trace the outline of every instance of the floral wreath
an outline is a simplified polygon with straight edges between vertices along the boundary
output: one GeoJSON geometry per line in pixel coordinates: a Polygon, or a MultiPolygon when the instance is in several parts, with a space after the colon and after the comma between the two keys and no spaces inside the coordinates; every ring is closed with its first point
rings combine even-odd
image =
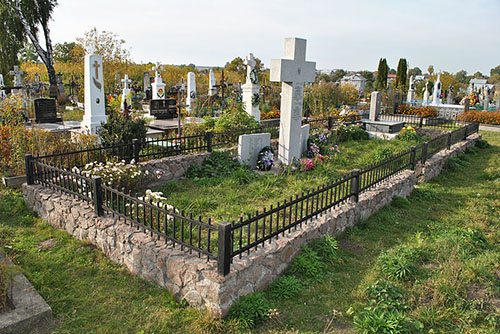
{"type": "Polygon", "coordinates": [[[266,146],[259,152],[257,160],[257,168],[262,171],[269,171],[271,168],[274,162],[274,152],[271,146],[266,146]]]}

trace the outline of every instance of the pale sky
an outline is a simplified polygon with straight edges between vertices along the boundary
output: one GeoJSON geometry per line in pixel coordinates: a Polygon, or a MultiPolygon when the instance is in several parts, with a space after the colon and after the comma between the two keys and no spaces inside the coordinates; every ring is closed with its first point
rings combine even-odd
{"type": "Polygon", "coordinates": [[[479,71],[488,75],[491,68],[500,65],[500,0],[264,0],[244,1],[220,0],[159,0],[151,1],[129,0],[59,0],[50,26],[53,42],[71,42],[93,28],[114,32],[124,39],[134,61],[138,63],[159,61],[164,64],[190,64],[213,66],[221,66],[238,56],[244,58],[250,51],[268,67],[271,58],[282,58],[284,37],[299,37],[307,39],[307,60],[317,62],[317,69],[377,70],[379,57],[386,57],[390,67],[395,69],[399,58],[406,58],[410,67],[418,66],[425,72],[431,63],[436,70],[454,72],[464,69],[471,74],[479,71]]]}

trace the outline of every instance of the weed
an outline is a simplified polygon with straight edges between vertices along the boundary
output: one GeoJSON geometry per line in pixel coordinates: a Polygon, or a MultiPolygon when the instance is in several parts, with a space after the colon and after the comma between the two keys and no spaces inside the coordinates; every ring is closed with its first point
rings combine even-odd
{"type": "Polygon", "coordinates": [[[410,248],[404,247],[399,247],[389,251],[385,251],[378,257],[377,261],[383,273],[387,278],[397,280],[407,280],[411,278],[417,272],[417,268],[414,262],[418,258],[415,250],[410,248]]]}
{"type": "Polygon", "coordinates": [[[449,171],[451,172],[455,172],[463,170],[468,164],[467,162],[462,159],[458,158],[459,157],[455,158],[452,157],[447,160],[445,168],[449,171]]]}
{"type": "Polygon", "coordinates": [[[480,153],[479,149],[475,147],[468,147],[465,149],[465,153],[467,154],[476,155],[480,153]]]}
{"type": "Polygon", "coordinates": [[[386,159],[390,157],[394,154],[394,151],[389,147],[380,147],[375,150],[374,156],[373,156],[376,161],[381,161],[386,159]]]}
{"type": "Polygon", "coordinates": [[[399,209],[406,209],[410,207],[411,205],[408,199],[404,198],[405,197],[394,196],[391,203],[392,206],[399,209]]]}
{"type": "Polygon", "coordinates": [[[303,285],[302,281],[301,281],[294,276],[290,275],[286,275],[281,277],[269,285],[269,294],[272,298],[279,299],[290,299],[298,295],[302,289],[303,285]]]}
{"type": "Polygon", "coordinates": [[[390,282],[384,279],[379,279],[373,283],[366,288],[365,292],[369,299],[372,305],[385,305],[389,309],[395,309],[401,311],[408,311],[408,305],[404,299],[402,290],[400,289],[390,282]]]}
{"type": "Polygon", "coordinates": [[[487,148],[491,146],[488,142],[488,141],[481,139],[476,142],[476,147],[480,148],[481,149],[487,148]]]}
{"type": "Polygon", "coordinates": [[[305,278],[309,278],[316,281],[323,281],[324,277],[325,266],[323,262],[321,262],[318,253],[310,248],[309,246],[304,246],[302,251],[294,260],[291,267],[291,272],[305,278]]]}
{"type": "Polygon", "coordinates": [[[338,258],[338,241],[333,237],[329,235],[326,235],[322,237],[313,241],[309,245],[309,247],[318,254],[320,259],[325,262],[330,263],[334,263],[338,258]]]}
{"type": "Polygon", "coordinates": [[[231,308],[229,315],[230,318],[237,319],[246,323],[250,326],[254,326],[263,320],[268,313],[268,311],[272,308],[270,303],[265,297],[263,293],[254,293],[249,295],[241,297],[231,308]]]}
{"type": "Polygon", "coordinates": [[[420,332],[423,328],[423,324],[419,322],[399,311],[395,310],[389,310],[383,306],[379,305],[377,306],[367,307],[362,311],[357,314],[354,318],[354,324],[358,333],[369,334],[407,334],[420,332]]]}

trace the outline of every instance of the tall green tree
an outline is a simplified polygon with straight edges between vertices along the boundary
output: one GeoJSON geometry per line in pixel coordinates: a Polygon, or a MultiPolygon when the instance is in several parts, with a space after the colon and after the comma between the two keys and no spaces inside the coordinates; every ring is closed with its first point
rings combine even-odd
{"type": "Polygon", "coordinates": [[[422,75],[422,71],[419,67],[415,67],[411,69],[410,68],[408,72],[408,76],[414,75],[412,76],[421,75],[422,75]]]}
{"type": "Polygon", "coordinates": [[[379,61],[377,77],[375,84],[375,89],[382,90],[386,89],[387,83],[387,79],[389,68],[387,64],[387,62],[385,58],[381,58],[379,61]]]}
{"type": "Polygon", "coordinates": [[[0,73],[5,74],[12,69],[13,65],[18,64],[18,54],[24,44],[25,38],[22,25],[15,17],[11,15],[11,8],[6,0],[0,0],[0,73]]]}
{"type": "Polygon", "coordinates": [[[407,81],[407,71],[408,71],[407,67],[407,63],[406,59],[402,58],[401,57],[398,64],[396,77],[395,84],[395,88],[401,92],[405,92],[406,91],[407,81]]]}
{"type": "Polygon", "coordinates": [[[57,0],[0,0],[0,8],[4,9],[4,12],[0,19],[4,26],[9,22],[15,21],[14,26],[21,30],[22,37],[16,34],[5,37],[11,40],[10,43],[14,43],[14,40],[20,41],[24,41],[26,35],[35,48],[40,58],[45,65],[47,69],[50,85],[57,86],[56,73],[54,67],[52,42],[50,36],[50,30],[48,24],[52,16],[52,12],[57,4],[57,0]],[[39,38],[39,33],[41,29],[45,42],[45,50],[42,46],[42,42],[39,38]]]}

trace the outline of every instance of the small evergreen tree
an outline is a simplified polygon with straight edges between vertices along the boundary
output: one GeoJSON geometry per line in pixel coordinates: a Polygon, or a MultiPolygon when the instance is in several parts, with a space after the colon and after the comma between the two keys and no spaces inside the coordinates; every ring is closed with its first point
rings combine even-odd
{"type": "Polygon", "coordinates": [[[402,92],[406,91],[407,81],[407,64],[406,59],[402,58],[400,58],[398,64],[396,77],[395,86],[396,89],[402,92]]]}
{"type": "Polygon", "coordinates": [[[375,88],[378,90],[382,90],[386,89],[387,83],[387,79],[389,68],[387,64],[387,62],[385,58],[381,58],[379,62],[378,69],[377,78],[375,84],[375,88]]]}

